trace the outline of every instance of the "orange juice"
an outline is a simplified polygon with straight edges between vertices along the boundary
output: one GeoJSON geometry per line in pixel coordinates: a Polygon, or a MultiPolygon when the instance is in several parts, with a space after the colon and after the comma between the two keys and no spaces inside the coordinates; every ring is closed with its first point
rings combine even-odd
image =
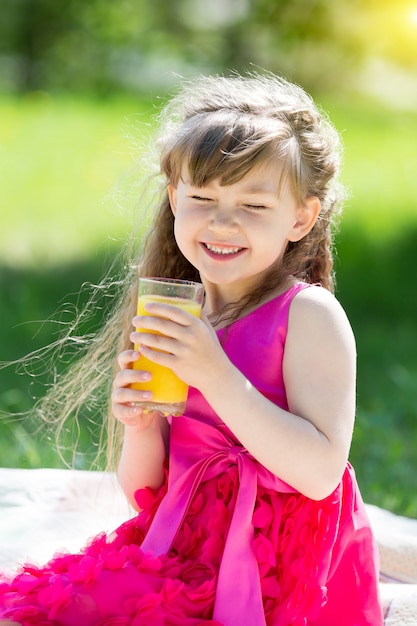
{"type": "MultiPolygon", "coordinates": [[[[183,413],[189,387],[168,368],[155,363],[141,355],[138,361],[134,362],[134,369],[144,370],[150,372],[152,376],[152,380],[142,383],[135,383],[131,386],[135,389],[151,391],[154,394],[150,401],[141,402],[141,405],[145,411],[152,411],[157,410],[167,415],[179,415],[183,413]]],[[[147,294],[138,296],[137,315],[152,315],[144,309],[146,304],[152,302],[158,302],[173,305],[197,317],[200,317],[201,311],[201,304],[193,301],[181,298],[147,294]]],[[[141,332],[140,327],[136,331],[141,332]]],[[[134,349],[138,349],[137,344],[134,349]]]]}

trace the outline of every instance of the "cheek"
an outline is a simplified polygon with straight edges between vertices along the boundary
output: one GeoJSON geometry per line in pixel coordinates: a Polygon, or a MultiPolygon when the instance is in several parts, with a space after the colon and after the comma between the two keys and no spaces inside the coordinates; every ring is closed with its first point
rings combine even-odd
{"type": "Polygon", "coordinates": [[[192,248],[192,246],[194,239],[192,231],[192,223],[190,220],[190,218],[186,219],[183,213],[177,214],[174,221],[174,234],[176,242],[180,250],[185,257],[189,260],[189,253],[192,248]]]}
{"type": "Polygon", "coordinates": [[[196,238],[199,231],[203,225],[203,216],[196,210],[188,210],[184,208],[179,209],[181,210],[177,210],[174,221],[174,231],[177,236],[183,238],[183,237],[191,239],[196,238]]]}

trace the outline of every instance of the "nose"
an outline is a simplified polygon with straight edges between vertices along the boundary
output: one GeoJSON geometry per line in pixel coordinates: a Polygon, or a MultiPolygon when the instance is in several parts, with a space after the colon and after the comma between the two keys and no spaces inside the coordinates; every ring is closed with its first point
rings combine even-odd
{"type": "Polygon", "coordinates": [[[208,228],[212,233],[227,234],[236,233],[239,227],[236,214],[232,209],[224,206],[217,206],[213,211],[210,217],[208,228]]]}

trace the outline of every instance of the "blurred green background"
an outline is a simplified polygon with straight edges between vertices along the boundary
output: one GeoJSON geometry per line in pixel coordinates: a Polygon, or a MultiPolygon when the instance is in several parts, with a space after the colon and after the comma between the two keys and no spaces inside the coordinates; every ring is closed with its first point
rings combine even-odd
{"type": "MultiPolygon", "coordinates": [[[[208,3],[201,0],[67,0],[3,0],[0,24],[0,361],[9,362],[52,342],[90,295],[88,285],[100,282],[133,224],[141,174],[142,134],[167,95],[174,90],[181,76],[262,68],[279,73],[303,85],[327,112],[342,134],[345,146],[344,181],[351,192],[337,238],[337,295],[350,317],[358,344],[358,411],[351,456],[365,500],[397,512],[417,517],[416,469],[417,465],[416,311],[417,189],[417,3],[404,0],[214,0],[208,3]]],[[[14,366],[0,368],[0,465],[15,467],[63,466],[51,440],[42,436],[30,417],[19,418],[15,414],[29,409],[53,374],[41,353],[31,372],[14,366]]],[[[76,466],[88,467],[90,437],[86,428],[76,466]]],[[[82,327],[88,333],[101,323],[99,310],[82,327]]]]}

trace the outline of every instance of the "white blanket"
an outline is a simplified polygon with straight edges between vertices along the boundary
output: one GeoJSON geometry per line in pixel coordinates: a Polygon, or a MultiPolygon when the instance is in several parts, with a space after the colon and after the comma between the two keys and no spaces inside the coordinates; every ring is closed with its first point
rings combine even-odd
{"type": "Polygon", "coordinates": [[[0,469],[0,568],[4,569],[15,568],[17,564],[27,561],[40,564],[45,562],[57,551],[67,551],[76,552],[85,545],[87,539],[103,531],[109,532],[128,519],[133,513],[125,499],[114,475],[98,472],[49,469],[24,470],[19,469],[0,469]]]}
{"type": "MultiPolygon", "coordinates": [[[[78,551],[89,538],[102,531],[110,532],[134,514],[125,499],[114,475],[106,473],[71,470],[47,469],[28,470],[0,468],[0,570],[11,571],[24,562],[43,564],[57,551],[78,551]]],[[[367,505],[368,514],[379,546],[381,562],[381,581],[380,585],[385,611],[385,626],[417,626],[417,520],[402,517],[371,505],[367,505]]]]}

